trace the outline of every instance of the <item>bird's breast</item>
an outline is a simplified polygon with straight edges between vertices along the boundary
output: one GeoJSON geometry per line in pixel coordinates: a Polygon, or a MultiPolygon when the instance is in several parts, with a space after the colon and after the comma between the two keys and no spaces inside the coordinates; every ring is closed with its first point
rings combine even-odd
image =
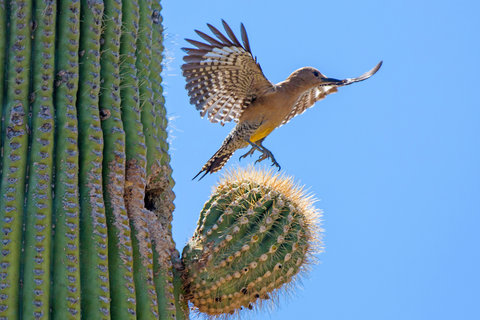
{"type": "Polygon", "coordinates": [[[240,119],[240,122],[244,122],[259,123],[260,125],[250,138],[253,143],[267,136],[277,127],[278,127],[291,111],[293,105],[297,97],[288,95],[281,91],[268,94],[261,97],[244,110],[240,119]]]}
{"type": "Polygon", "coordinates": [[[250,138],[250,139],[252,142],[256,142],[269,135],[275,128],[275,126],[265,126],[261,125],[254,133],[250,138]]]}

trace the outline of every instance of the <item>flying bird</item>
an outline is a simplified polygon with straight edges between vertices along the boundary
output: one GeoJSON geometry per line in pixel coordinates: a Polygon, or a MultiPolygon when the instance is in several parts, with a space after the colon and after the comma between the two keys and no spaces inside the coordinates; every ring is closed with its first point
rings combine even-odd
{"type": "Polygon", "coordinates": [[[371,70],[356,78],[349,78],[341,80],[327,77],[314,67],[303,67],[293,72],[286,80],[276,84],[271,83],[265,76],[256,58],[252,53],[244,25],[241,24],[241,43],[226,22],[222,20],[226,35],[210,24],[206,24],[216,38],[198,30],[194,31],[205,41],[185,40],[197,48],[182,48],[186,53],[182,70],[191,104],[195,105],[202,117],[206,115],[211,122],[223,124],[230,121],[237,123],[218,150],[207,162],[193,180],[203,172],[201,179],[207,174],[216,172],[224,166],[236,150],[250,146],[250,150],[239,158],[241,159],[258,151],[262,154],[255,163],[270,158],[274,166],[280,167],[273,154],[262,144],[267,136],[276,128],[285,124],[329,94],[337,92],[337,88],[367,79],[377,72],[382,64],[382,60],[371,70]]]}

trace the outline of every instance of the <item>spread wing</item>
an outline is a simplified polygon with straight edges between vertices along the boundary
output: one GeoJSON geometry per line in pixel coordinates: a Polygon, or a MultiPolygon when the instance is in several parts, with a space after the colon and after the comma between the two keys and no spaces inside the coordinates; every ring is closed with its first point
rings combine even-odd
{"type": "Polygon", "coordinates": [[[349,78],[342,80],[336,80],[338,84],[332,85],[324,85],[312,88],[304,92],[297,100],[288,116],[282,121],[281,125],[283,125],[290,121],[295,116],[303,113],[307,109],[313,106],[316,102],[325,98],[329,94],[337,92],[337,88],[341,86],[349,85],[353,83],[363,81],[367,79],[377,72],[380,68],[383,62],[381,60],[376,66],[367,72],[358,77],[354,78],[349,78]]]}
{"type": "Polygon", "coordinates": [[[184,58],[185,63],[182,67],[183,74],[186,79],[186,88],[192,104],[199,110],[202,117],[206,115],[211,122],[223,124],[234,119],[237,123],[242,112],[255,98],[274,86],[267,80],[262,71],[260,66],[252,55],[247,35],[243,24],[241,24],[241,35],[243,46],[238,40],[226,22],[222,20],[223,25],[228,37],[211,25],[207,24],[217,40],[200,31],[195,30],[198,35],[203,38],[206,42],[185,39],[190,43],[198,48],[182,48],[187,54],[184,58]]]}

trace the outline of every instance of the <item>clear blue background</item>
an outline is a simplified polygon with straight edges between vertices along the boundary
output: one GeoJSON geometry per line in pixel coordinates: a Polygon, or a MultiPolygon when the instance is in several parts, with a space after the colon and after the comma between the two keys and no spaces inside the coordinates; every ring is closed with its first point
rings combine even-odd
{"type": "MultiPolygon", "coordinates": [[[[206,22],[219,26],[223,17],[238,33],[240,21],[246,25],[252,49],[268,78],[275,83],[283,80],[294,70],[303,66],[314,66],[327,76],[340,78],[358,76],[384,59],[383,69],[367,81],[343,88],[271,134],[264,143],[275,155],[285,172],[310,188],[319,200],[317,206],[324,210],[325,252],[319,256],[321,263],[315,266],[301,289],[274,311],[254,313],[252,319],[480,319],[480,156],[479,149],[480,5],[477,1],[191,1],[163,0],[167,65],[164,74],[167,106],[170,122],[171,151],[176,193],[174,224],[175,239],[180,250],[193,233],[199,212],[220,174],[211,175],[199,182],[190,180],[221,144],[233,125],[219,126],[201,118],[188,99],[180,69],[186,37],[198,39],[193,29],[207,30],[206,22]]],[[[235,154],[226,167],[245,166],[256,158],[236,161],[245,149],[235,154]]]]}

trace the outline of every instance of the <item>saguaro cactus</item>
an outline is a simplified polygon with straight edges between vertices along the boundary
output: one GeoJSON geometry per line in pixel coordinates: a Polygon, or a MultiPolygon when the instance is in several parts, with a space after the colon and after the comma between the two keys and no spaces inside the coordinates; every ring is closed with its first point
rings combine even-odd
{"type": "Polygon", "coordinates": [[[2,104],[1,138],[0,261],[0,319],[137,319],[180,319],[188,317],[179,289],[181,285],[173,267],[179,260],[171,235],[170,225],[173,208],[173,198],[166,129],[166,120],[161,87],[162,33],[159,1],[81,0],[58,1],[48,0],[0,1],[0,100],[2,104]]]}
{"type": "Polygon", "coordinates": [[[311,214],[315,212],[297,190],[283,180],[243,171],[226,179],[202,211],[198,228],[181,261],[172,239],[171,226],[174,198],[167,138],[167,122],[162,91],[161,66],[163,50],[161,8],[158,0],[26,0],[0,1],[0,93],[1,111],[0,134],[0,319],[188,319],[187,299],[201,311],[216,315],[235,312],[242,306],[249,306],[259,299],[266,299],[271,291],[290,281],[309,259],[317,236],[311,214]],[[240,176],[254,179],[238,182],[240,176]],[[240,269],[232,266],[233,260],[240,269]]]}

